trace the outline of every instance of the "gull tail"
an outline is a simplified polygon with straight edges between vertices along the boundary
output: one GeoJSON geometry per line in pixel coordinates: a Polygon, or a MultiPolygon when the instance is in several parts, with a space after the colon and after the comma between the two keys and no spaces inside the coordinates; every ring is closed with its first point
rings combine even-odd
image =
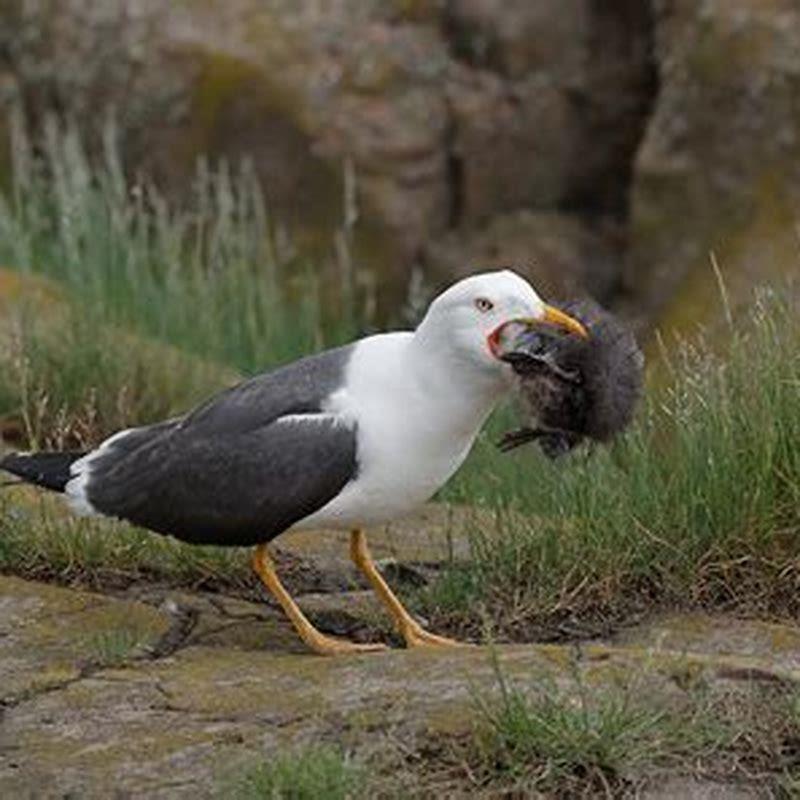
{"type": "Polygon", "coordinates": [[[27,454],[13,454],[0,459],[0,469],[18,477],[20,481],[2,483],[0,487],[15,485],[19,483],[30,483],[54,491],[63,493],[67,484],[71,478],[70,468],[73,463],[86,454],[80,451],[65,451],[63,452],[43,452],[27,454]]]}

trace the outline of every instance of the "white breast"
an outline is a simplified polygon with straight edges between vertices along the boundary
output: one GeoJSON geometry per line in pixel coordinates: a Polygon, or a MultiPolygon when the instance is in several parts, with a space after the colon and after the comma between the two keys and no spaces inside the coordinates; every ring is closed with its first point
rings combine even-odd
{"type": "Polygon", "coordinates": [[[461,387],[444,375],[426,374],[413,366],[408,356],[412,333],[395,333],[366,338],[358,344],[348,368],[345,388],[334,394],[326,404],[326,410],[354,419],[357,425],[359,474],[337,497],[317,512],[296,524],[295,528],[367,526],[387,521],[408,513],[429,499],[452,475],[464,461],[480,428],[502,391],[502,386],[476,391],[471,386],[461,387]]]}

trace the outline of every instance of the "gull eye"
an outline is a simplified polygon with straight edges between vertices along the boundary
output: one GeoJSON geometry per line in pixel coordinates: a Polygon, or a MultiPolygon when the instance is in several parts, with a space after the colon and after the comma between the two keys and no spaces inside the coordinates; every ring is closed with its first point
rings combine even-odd
{"type": "Polygon", "coordinates": [[[491,311],[494,307],[494,303],[487,298],[479,297],[474,302],[475,307],[481,312],[484,313],[491,311]]]}

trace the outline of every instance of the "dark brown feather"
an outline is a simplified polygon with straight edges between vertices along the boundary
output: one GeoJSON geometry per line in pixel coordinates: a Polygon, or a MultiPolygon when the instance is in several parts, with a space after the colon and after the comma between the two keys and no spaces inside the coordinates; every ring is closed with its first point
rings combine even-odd
{"type": "Polygon", "coordinates": [[[504,357],[513,367],[518,377],[517,394],[529,422],[524,428],[506,433],[499,445],[502,450],[509,450],[531,441],[537,441],[548,456],[554,458],[567,452],[586,439],[606,443],[630,424],[642,391],[644,358],[632,333],[613,315],[590,300],[572,301],[559,306],[562,310],[583,323],[589,333],[588,339],[562,334],[523,336],[504,357]]]}

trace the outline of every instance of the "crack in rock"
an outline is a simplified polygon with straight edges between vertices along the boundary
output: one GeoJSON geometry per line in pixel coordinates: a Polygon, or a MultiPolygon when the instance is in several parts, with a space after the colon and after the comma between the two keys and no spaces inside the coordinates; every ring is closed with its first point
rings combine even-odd
{"type": "Polygon", "coordinates": [[[159,638],[157,642],[146,649],[149,660],[156,660],[170,656],[184,646],[197,624],[199,617],[199,612],[196,608],[179,605],[173,601],[168,601],[163,604],[163,608],[172,618],[168,630],[159,638]]]}
{"type": "Polygon", "coordinates": [[[221,598],[213,596],[209,596],[206,600],[221,616],[234,621],[245,621],[249,620],[258,621],[269,621],[269,616],[263,613],[255,611],[240,613],[236,613],[227,608],[225,604],[221,598]]]}
{"type": "MultiPolygon", "coordinates": [[[[27,688],[15,694],[10,694],[0,698],[0,712],[8,709],[15,708],[24,703],[33,701],[45,695],[61,691],[93,675],[104,666],[98,663],[86,663],[78,669],[77,674],[70,678],[27,688]]],[[[0,721],[2,718],[2,713],[0,713],[0,721]]]]}

